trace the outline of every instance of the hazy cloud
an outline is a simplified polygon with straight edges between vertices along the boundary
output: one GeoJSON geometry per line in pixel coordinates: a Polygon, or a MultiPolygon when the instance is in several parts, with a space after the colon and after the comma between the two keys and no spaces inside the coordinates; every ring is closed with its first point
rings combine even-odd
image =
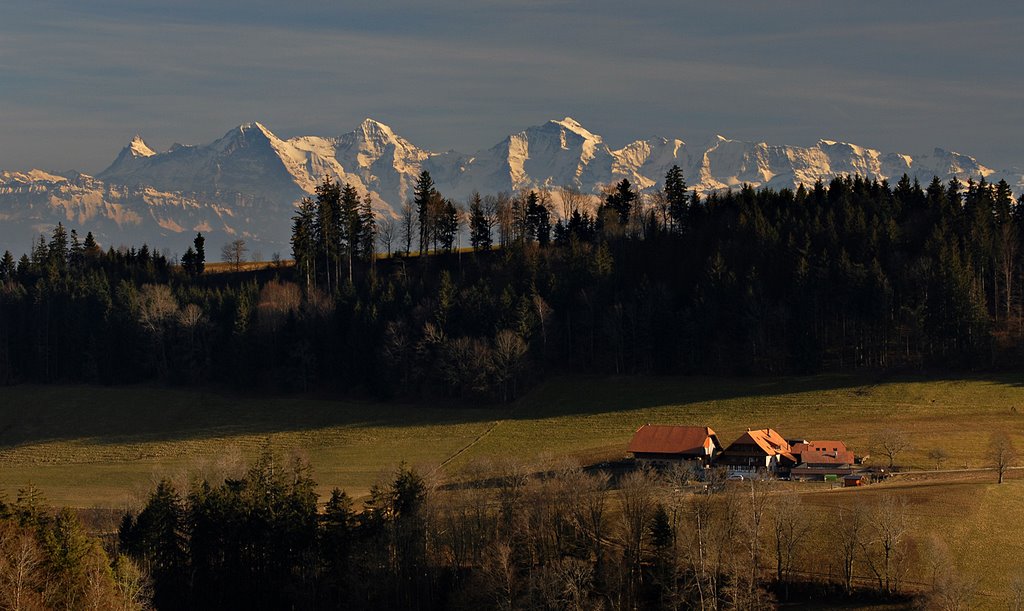
{"type": "Polygon", "coordinates": [[[136,131],[160,149],[176,142],[208,142],[240,122],[259,119],[284,137],[306,133],[339,134],[369,115],[389,123],[420,147],[469,151],[490,146],[511,131],[570,114],[615,145],[654,134],[695,141],[720,133],[737,138],[799,144],[832,137],[884,149],[915,153],[939,146],[971,153],[993,167],[1024,164],[1017,142],[1024,100],[1018,34],[1024,24],[1024,9],[1013,5],[966,4],[943,1],[828,3],[779,0],[718,3],[634,2],[477,1],[470,10],[455,0],[367,3],[185,0],[173,3],[103,0],[86,3],[41,1],[6,8],[0,27],[0,168],[102,169],[136,131]]]}

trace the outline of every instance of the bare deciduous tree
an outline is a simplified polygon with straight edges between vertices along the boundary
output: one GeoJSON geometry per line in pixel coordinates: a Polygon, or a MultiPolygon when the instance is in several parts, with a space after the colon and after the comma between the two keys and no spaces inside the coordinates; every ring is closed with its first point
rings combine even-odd
{"type": "Polygon", "coordinates": [[[496,219],[499,230],[499,243],[503,248],[511,244],[514,239],[514,216],[511,196],[506,192],[501,192],[497,194],[495,202],[496,219]]]}
{"type": "Polygon", "coordinates": [[[144,284],[140,290],[139,297],[138,319],[141,325],[151,332],[156,333],[160,331],[164,323],[176,315],[178,311],[178,304],[169,286],[161,284],[157,285],[151,284],[144,284]]]}
{"type": "Polygon", "coordinates": [[[560,213],[562,219],[567,220],[575,213],[583,213],[587,204],[588,198],[577,187],[569,185],[565,185],[557,189],[557,194],[560,201],[560,213]]]}
{"type": "Polygon", "coordinates": [[[758,582],[760,577],[761,557],[761,528],[766,516],[770,494],[768,481],[760,477],[750,478],[745,495],[743,510],[744,524],[749,567],[749,572],[746,576],[746,600],[752,605],[757,606],[760,598],[758,588],[758,582]]]}
{"type": "Polygon", "coordinates": [[[852,594],[856,562],[859,550],[862,549],[862,542],[867,525],[867,517],[863,504],[857,503],[850,509],[841,509],[838,514],[837,526],[835,533],[838,545],[844,589],[847,595],[852,594]]]}
{"type": "Polygon", "coordinates": [[[611,476],[602,470],[590,475],[579,469],[568,474],[566,478],[569,486],[575,491],[570,507],[573,520],[577,529],[590,544],[597,579],[601,579],[603,567],[603,541],[605,534],[606,511],[607,507],[606,494],[611,476]]]}
{"type": "Polygon", "coordinates": [[[265,284],[260,291],[259,300],[257,306],[257,315],[258,323],[262,329],[270,331],[278,329],[284,322],[289,314],[297,313],[302,304],[302,291],[296,283],[274,280],[265,284]]]}
{"type": "Polygon", "coordinates": [[[933,449],[928,452],[928,458],[934,462],[936,471],[940,469],[945,461],[949,459],[950,455],[944,448],[939,447],[933,449]]]}
{"type": "Polygon", "coordinates": [[[494,343],[493,356],[494,374],[497,382],[502,391],[502,399],[507,401],[515,397],[517,389],[516,381],[528,347],[525,341],[517,334],[510,330],[502,330],[497,335],[494,343]]]}
{"type": "Polygon", "coordinates": [[[654,491],[654,477],[649,470],[641,468],[627,474],[620,481],[619,495],[621,510],[622,537],[624,544],[625,564],[624,568],[627,572],[627,594],[631,602],[635,600],[642,577],[641,566],[645,533],[656,506],[654,491]]]}
{"type": "Polygon", "coordinates": [[[10,524],[0,524],[0,607],[7,609],[30,609],[43,608],[41,598],[37,592],[38,586],[42,585],[45,578],[44,569],[44,559],[37,542],[30,532],[24,531],[10,524]]]}
{"type": "Polygon", "coordinates": [[[1003,483],[1006,472],[1013,466],[1016,461],[1016,450],[1012,440],[1009,435],[1005,432],[1000,431],[993,434],[990,439],[987,454],[990,466],[997,472],[997,480],[999,484],[1003,483]]]}
{"type": "Polygon", "coordinates": [[[875,434],[872,440],[871,444],[875,452],[882,454],[888,458],[888,465],[890,469],[893,468],[898,457],[900,455],[911,448],[911,444],[910,439],[906,433],[901,430],[893,429],[886,429],[875,434]]]}
{"type": "Polygon", "coordinates": [[[222,261],[230,263],[236,272],[241,270],[241,265],[246,259],[246,255],[249,249],[244,239],[239,238],[227,243],[222,247],[221,254],[222,261]]]}
{"type": "Polygon", "coordinates": [[[500,542],[495,545],[484,566],[484,572],[491,587],[495,604],[497,609],[508,610],[514,609],[518,591],[518,572],[514,560],[511,546],[504,542],[500,542]]]}
{"type": "Polygon", "coordinates": [[[402,241],[404,254],[408,256],[411,252],[412,241],[417,234],[417,221],[416,208],[411,200],[406,200],[402,207],[399,218],[400,234],[402,241]]]}
{"type": "Polygon", "coordinates": [[[776,578],[778,583],[783,585],[786,598],[794,569],[794,565],[811,530],[811,523],[808,519],[799,494],[788,493],[780,496],[772,507],[771,527],[775,546],[776,564],[776,578]]]}
{"type": "Polygon", "coordinates": [[[925,563],[931,571],[931,588],[926,597],[927,608],[945,611],[964,611],[973,608],[972,601],[977,590],[978,581],[966,575],[955,566],[953,557],[946,543],[934,534],[924,545],[925,563]]]}
{"type": "Polygon", "coordinates": [[[393,244],[398,236],[398,224],[394,218],[390,216],[385,216],[376,220],[377,228],[377,239],[384,247],[388,257],[391,257],[393,244]]]}
{"type": "Polygon", "coordinates": [[[203,313],[201,308],[195,304],[187,304],[178,314],[178,324],[183,328],[190,331],[195,329],[203,319],[203,313]]]}
{"type": "Polygon", "coordinates": [[[130,558],[124,555],[119,555],[113,566],[115,585],[121,605],[120,611],[133,611],[148,608],[148,603],[152,594],[152,585],[149,577],[144,570],[130,558]]]}
{"type": "Polygon", "coordinates": [[[880,498],[870,512],[868,534],[862,544],[865,560],[878,582],[879,590],[888,595],[894,594],[899,590],[903,576],[907,569],[907,540],[910,530],[910,522],[906,499],[888,494],[880,498]]]}

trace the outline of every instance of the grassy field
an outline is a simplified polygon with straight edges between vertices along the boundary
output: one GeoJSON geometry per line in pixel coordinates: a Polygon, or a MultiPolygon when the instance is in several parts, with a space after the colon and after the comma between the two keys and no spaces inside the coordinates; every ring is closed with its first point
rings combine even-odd
{"type": "Polygon", "coordinates": [[[252,456],[269,439],[276,448],[299,451],[312,462],[323,491],[338,485],[359,496],[382,472],[402,460],[430,471],[452,458],[443,468],[452,469],[478,458],[513,456],[525,459],[571,455],[586,461],[621,458],[633,430],[645,423],[711,425],[726,444],[748,428],[773,427],[789,438],[842,438],[859,454],[866,453],[872,433],[894,427],[908,432],[914,445],[900,461],[923,470],[931,467],[927,451],[942,446],[952,455],[945,467],[981,466],[990,432],[1007,431],[1024,447],[1024,378],[879,381],[855,377],[836,376],[780,379],[630,378],[565,377],[548,381],[513,404],[502,406],[391,405],[337,401],[306,397],[265,397],[147,387],[19,386],[0,389],[0,488],[11,492],[31,480],[55,503],[75,505],[123,505],[133,493],[144,491],[160,476],[229,469],[252,456]]]}
{"type": "MultiPolygon", "coordinates": [[[[122,507],[139,505],[158,478],[169,476],[183,483],[196,474],[216,477],[235,472],[268,441],[281,451],[296,451],[312,462],[322,495],[339,486],[360,497],[376,479],[403,460],[424,471],[445,473],[475,460],[509,457],[532,460],[569,456],[587,463],[620,458],[633,431],[644,423],[711,425],[726,444],[748,428],[773,427],[789,438],[841,438],[860,455],[867,452],[871,435],[889,427],[909,433],[913,446],[899,462],[923,470],[933,467],[927,452],[941,446],[950,453],[946,468],[983,466],[987,441],[993,431],[1006,431],[1024,449],[1024,376],[940,380],[886,379],[852,376],[819,376],[785,379],[629,378],[563,377],[549,380],[512,405],[469,407],[458,405],[390,405],[339,401],[310,397],[268,397],[147,387],[19,386],[0,389],[0,490],[13,497],[17,488],[32,481],[53,505],[122,507]]],[[[808,502],[826,510],[839,504],[862,502],[889,490],[908,497],[918,523],[943,533],[952,550],[973,550],[964,566],[992,597],[1007,590],[1010,579],[1024,570],[1024,538],[1018,526],[1024,521],[1024,482],[1018,472],[1011,482],[997,487],[990,472],[935,480],[910,478],[854,491],[806,489],[808,502]]]]}

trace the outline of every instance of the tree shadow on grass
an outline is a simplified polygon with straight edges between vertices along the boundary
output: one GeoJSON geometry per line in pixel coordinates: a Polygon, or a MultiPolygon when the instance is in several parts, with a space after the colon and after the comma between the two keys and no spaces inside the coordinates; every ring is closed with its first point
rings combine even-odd
{"type": "Polygon", "coordinates": [[[1024,374],[993,374],[981,376],[881,376],[876,373],[767,378],[664,377],[637,376],[559,376],[548,379],[511,404],[475,406],[453,403],[411,404],[343,401],[313,397],[249,395],[223,391],[170,389],[152,386],[102,387],[86,386],[19,386],[0,388],[0,450],[48,442],[84,439],[96,444],[115,444],[212,439],[238,435],[263,435],[340,428],[356,431],[369,428],[398,429],[409,427],[481,424],[500,420],[537,420],[561,416],[579,416],[740,399],[762,400],[776,396],[847,390],[856,397],[870,392],[873,387],[890,383],[971,381],[994,383],[1012,389],[1024,387],[1024,374]]]}

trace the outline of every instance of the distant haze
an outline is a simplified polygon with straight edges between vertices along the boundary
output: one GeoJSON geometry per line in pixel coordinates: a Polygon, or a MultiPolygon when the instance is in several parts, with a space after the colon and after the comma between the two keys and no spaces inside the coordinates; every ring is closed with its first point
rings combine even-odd
{"type": "Polygon", "coordinates": [[[123,0],[78,1],[7,2],[0,25],[0,169],[102,170],[137,131],[158,151],[176,142],[201,144],[231,125],[261,120],[285,138],[306,134],[342,134],[368,115],[384,121],[415,143],[430,149],[478,150],[543,117],[571,116],[598,130],[614,148],[640,135],[666,135],[697,143],[717,133],[741,140],[810,145],[823,138],[853,142],[883,150],[917,152],[937,147],[968,153],[997,170],[1024,165],[1021,130],[1024,108],[1024,55],[1018,47],[1024,26],[1024,4],[935,1],[814,3],[782,0],[711,3],[528,0],[514,3],[482,0],[471,5],[454,1],[343,3],[315,0],[294,4],[268,0],[184,1],[163,4],[123,0]]]}

